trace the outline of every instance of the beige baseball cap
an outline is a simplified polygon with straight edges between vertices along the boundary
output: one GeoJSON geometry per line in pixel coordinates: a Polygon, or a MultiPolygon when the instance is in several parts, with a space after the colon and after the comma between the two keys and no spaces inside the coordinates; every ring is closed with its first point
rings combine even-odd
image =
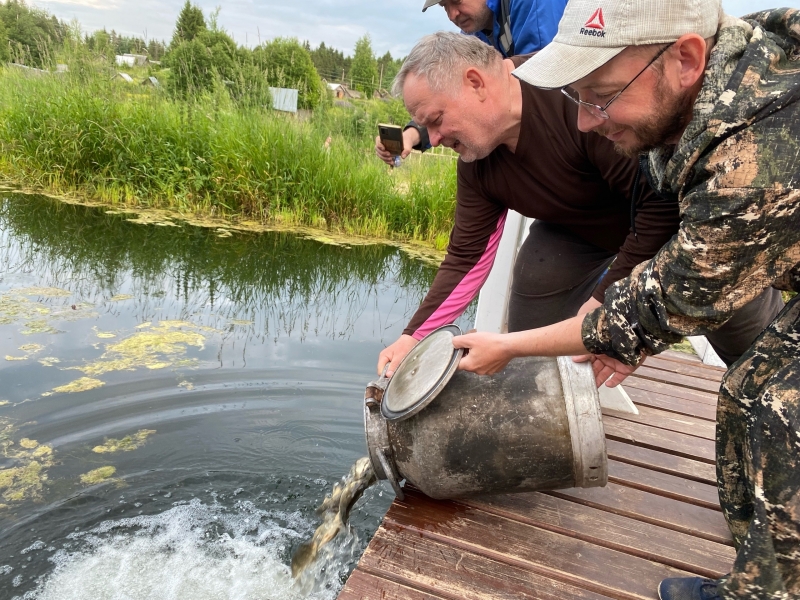
{"type": "Polygon", "coordinates": [[[438,4],[442,1],[440,0],[426,0],[423,7],[422,12],[424,12],[430,7],[438,4]]]}
{"type": "Polygon", "coordinates": [[[686,33],[695,33],[707,38],[716,34],[722,13],[721,0],[569,0],[553,41],[513,72],[520,79],[540,88],[559,88],[577,81],[603,65],[629,46],[674,42],[686,33]]]}

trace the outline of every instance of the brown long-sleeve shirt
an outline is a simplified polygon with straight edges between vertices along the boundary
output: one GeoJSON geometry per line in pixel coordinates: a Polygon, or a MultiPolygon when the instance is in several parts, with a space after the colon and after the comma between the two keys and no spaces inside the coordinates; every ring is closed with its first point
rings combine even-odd
{"type": "Polygon", "coordinates": [[[633,267],[651,258],[678,231],[679,219],[677,202],[659,199],[651,190],[644,177],[639,181],[643,191],[635,215],[636,236],[631,231],[631,194],[637,171],[637,161],[618,156],[609,140],[596,134],[580,132],[576,127],[577,107],[558,91],[539,90],[522,82],[522,120],[519,140],[515,153],[502,144],[485,158],[471,163],[458,162],[457,198],[454,224],[446,256],[425,299],[404,332],[419,339],[437,327],[454,321],[477,295],[492,266],[508,208],[527,216],[563,226],[585,241],[619,254],[611,267],[592,295],[601,302],[607,286],[629,274],[633,267]]]}

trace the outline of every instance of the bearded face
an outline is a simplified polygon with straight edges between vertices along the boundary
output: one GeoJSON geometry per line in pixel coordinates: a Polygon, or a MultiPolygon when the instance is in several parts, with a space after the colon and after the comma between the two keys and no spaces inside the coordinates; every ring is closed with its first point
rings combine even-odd
{"type": "Polygon", "coordinates": [[[659,78],[654,91],[653,109],[650,113],[641,117],[636,123],[620,124],[610,121],[594,130],[612,140],[617,152],[631,158],[665,144],[670,140],[679,137],[691,119],[694,100],[694,96],[691,90],[687,89],[676,91],[671,89],[663,78],[659,78]]]}

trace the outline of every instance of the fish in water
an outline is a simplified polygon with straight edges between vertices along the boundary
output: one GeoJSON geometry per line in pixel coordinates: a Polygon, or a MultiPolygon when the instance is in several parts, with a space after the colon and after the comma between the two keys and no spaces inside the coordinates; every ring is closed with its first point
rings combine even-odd
{"type": "Polygon", "coordinates": [[[348,520],[351,508],[367,488],[374,484],[377,480],[369,458],[364,457],[357,460],[343,480],[335,484],[332,491],[317,509],[317,513],[322,519],[322,524],[318,527],[309,541],[300,545],[292,557],[291,566],[292,574],[295,579],[310,565],[315,561],[321,548],[333,540],[344,527],[348,520]]]}

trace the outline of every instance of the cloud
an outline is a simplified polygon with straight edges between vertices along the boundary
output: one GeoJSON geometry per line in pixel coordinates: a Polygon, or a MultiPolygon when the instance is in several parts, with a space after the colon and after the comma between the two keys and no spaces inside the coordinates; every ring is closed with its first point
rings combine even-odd
{"type": "Polygon", "coordinates": [[[53,4],[74,5],[99,10],[111,10],[118,9],[121,3],[120,0],[52,0],[49,2],[53,4]]]}

